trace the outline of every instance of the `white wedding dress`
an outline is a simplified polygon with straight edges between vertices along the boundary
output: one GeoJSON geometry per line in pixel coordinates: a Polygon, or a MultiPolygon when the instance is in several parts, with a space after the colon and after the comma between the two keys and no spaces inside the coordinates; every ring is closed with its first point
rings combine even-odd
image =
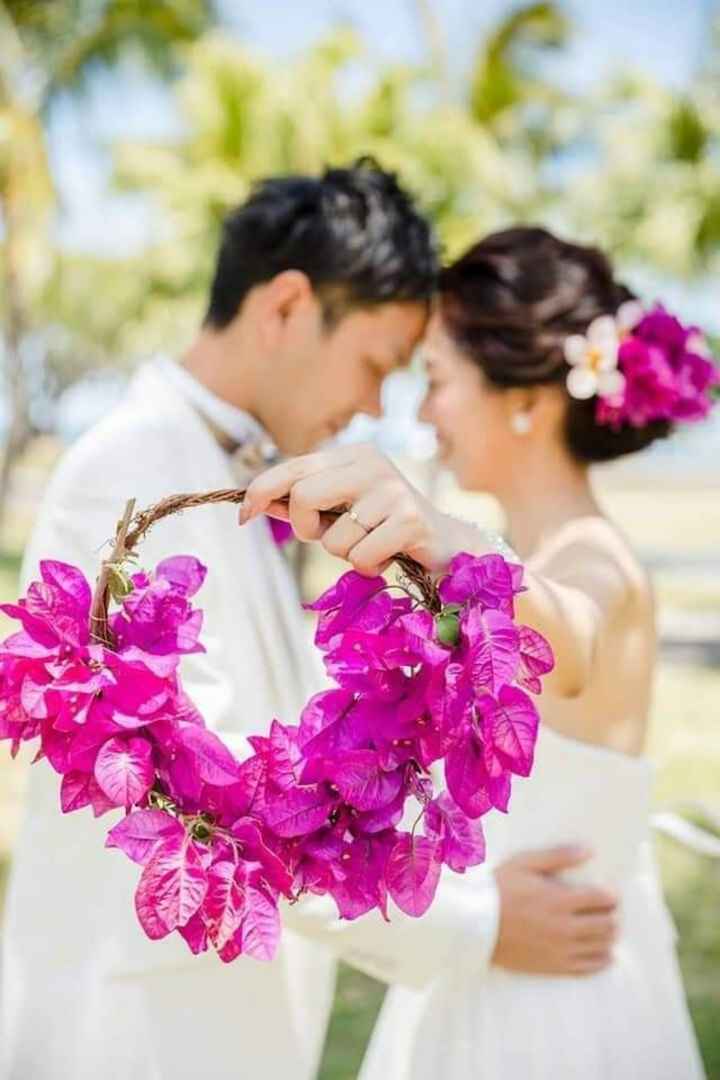
{"type": "MultiPolygon", "coordinates": [[[[597,853],[572,879],[613,885],[621,896],[621,932],[610,968],[591,977],[552,977],[517,974],[493,966],[472,974],[451,965],[424,990],[389,989],[359,1080],[554,1080],[698,1080],[704,1075],[688,1015],[675,954],[675,931],[663,901],[649,838],[649,810],[652,769],[647,761],[565,737],[542,725],[538,741],[535,769],[528,780],[515,779],[509,814],[492,813],[485,818],[488,854],[496,863],[520,851],[572,841],[589,846],[597,853]]],[[[468,890],[474,890],[473,870],[460,879],[468,890]]]]}

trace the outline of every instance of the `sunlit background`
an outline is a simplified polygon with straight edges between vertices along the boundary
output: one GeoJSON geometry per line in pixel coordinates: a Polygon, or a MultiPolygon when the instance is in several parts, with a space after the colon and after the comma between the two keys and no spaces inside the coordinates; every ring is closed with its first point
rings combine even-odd
{"type": "MultiPolygon", "coordinates": [[[[649,300],[661,298],[720,338],[720,4],[711,0],[579,0],[562,3],[513,4],[502,0],[276,0],[260,4],[244,0],[0,0],[0,356],[0,599],[15,598],[22,550],[51,467],[64,446],[109,408],[133,367],[153,352],[181,352],[200,319],[220,220],[259,176],[286,171],[314,172],[366,152],[398,171],[436,223],[448,256],[491,228],[519,221],[540,222],[611,251],[628,282],[649,300]]],[[[720,1079],[720,415],[695,431],[597,475],[601,497],[655,573],[663,647],[651,738],[663,876],[678,926],[683,972],[709,1075],[720,1079]]],[[[376,438],[445,505],[493,522],[498,511],[487,499],[463,496],[432,466],[433,438],[413,417],[422,389],[420,374],[409,371],[388,382],[383,420],[357,419],[346,438],[376,438]]],[[[382,992],[372,981],[344,971],[321,1078],[353,1078],[382,992]]],[[[18,824],[26,761],[11,764],[4,743],[0,748],[0,894],[18,824]]],[[[314,592],[337,569],[307,551],[301,567],[305,591],[314,592]]]]}

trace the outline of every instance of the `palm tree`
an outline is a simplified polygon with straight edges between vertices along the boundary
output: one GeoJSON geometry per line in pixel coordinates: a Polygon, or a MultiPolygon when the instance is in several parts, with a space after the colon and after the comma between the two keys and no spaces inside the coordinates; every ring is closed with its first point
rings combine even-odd
{"type": "Polygon", "coordinates": [[[680,92],[668,90],[645,79],[626,79],[620,85],[611,85],[596,99],[592,154],[584,169],[575,173],[572,194],[565,207],[568,224],[574,233],[591,240],[599,240],[628,265],[649,266],[663,274],[700,281],[702,275],[716,276],[720,264],[720,94],[716,81],[701,74],[680,92]]]}
{"type": "Polygon", "coordinates": [[[200,35],[212,21],[212,0],[161,0],[150,5],[141,0],[55,0],[50,4],[33,0],[0,0],[0,220],[3,230],[0,299],[5,322],[4,345],[5,383],[12,416],[0,466],[0,524],[6,499],[11,467],[32,433],[23,365],[23,341],[32,323],[32,296],[49,261],[48,228],[56,206],[54,186],[47,153],[45,122],[58,94],[67,90],[81,91],[94,69],[111,66],[130,49],[142,56],[159,74],[168,75],[173,71],[178,47],[200,35]]]}
{"type": "Polygon", "coordinates": [[[568,17],[553,2],[536,2],[518,8],[499,22],[479,48],[472,72],[469,99],[469,108],[477,123],[500,130],[505,113],[527,104],[556,106],[562,99],[562,95],[538,73],[538,61],[546,50],[560,50],[567,44],[570,28],[568,17]]]}
{"type": "Polygon", "coordinates": [[[475,122],[466,107],[437,93],[436,69],[376,64],[359,38],[348,30],[338,29],[297,58],[279,67],[225,36],[208,34],[189,49],[185,69],[176,89],[182,120],[182,133],[172,140],[118,142],[115,147],[116,179],[130,189],[151,193],[165,212],[171,242],[147,253],[144,262],[148,294],[161,293],[164,319],[172,300],[174,329],[180,338],[190,331],[206,287],[217,230],[226,211],[242,199],[255,179],[276,173],[320,171],[325,165],[345,163],[357,155],[371,154],[385,167],[397,171],[435,221],[448,254],[456,253],[475,235],[533,209],[540,199],[539,185],[512,148],[502,149],[494,133],[475,122]],[[350,65],[363,64],[369,76],[367,89],[350,96],[342,90],[350,65]]]}

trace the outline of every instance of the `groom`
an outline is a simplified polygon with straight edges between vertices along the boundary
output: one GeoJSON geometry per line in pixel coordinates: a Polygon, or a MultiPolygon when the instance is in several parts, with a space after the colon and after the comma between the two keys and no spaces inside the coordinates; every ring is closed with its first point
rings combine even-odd
{"type": "MultiPolygon", "coordinates": [[[[310,1080],[317,1068],[333,993],[334,952],[387,980],[420,985],[447,963],[483,966],[491,960],[520,970],[561,973],[570,969],[570,953],[588,911],[607,908],[612,899],[600,892],[574,892],[553,879],[553,873],[582,860],[583,853],[553,850],[514,859],[493,871],[480,867],[473,901],[446,882],[424,920],[394,919],[390,928],[365,920],[342,928],[314,909],[295,911],[278,958],[268,966],[246,959],[224,968],[213,954],[194,959],[176,937],[156,943],[146,941],[131,910],[137,868],[102,845],[109,823],[79,812],[60,819],[56,776],[43,764],[31,770],[25,821],[18,840],[3,932],[0,1055],[3,1080],[171,1080],[292,1077],[310,1080]]],[[[225,222],[205,322],[180,362],[162,357],[138,371],[123,402],[66,454],[53,478],[25,560],[24,582],[34,577],[40,557],[64,558],[94,575],[104,543],[129,496],[142,507],[174,492],[238,486],[275,453],[300,454],[333,436],[359,411],[378,415],[382,381],[389,372],[407,363],[424,329],[434,286],[436,256],[430,230],[394,177],[363,161],[316,178],[289,177],[264,181],[225,222]]],[[[287,566],[262,518],[238,533],[231,508],[211,505],[158,525],[143,545],[142,562],[149,567],[171,553],[192,552],[210,567],[202,598],[207,654],[185,659],[182,680],[209,724],[241,755],[247,734],[260,731],[276,715],[291,722],[322,680],[287,566]]]]}

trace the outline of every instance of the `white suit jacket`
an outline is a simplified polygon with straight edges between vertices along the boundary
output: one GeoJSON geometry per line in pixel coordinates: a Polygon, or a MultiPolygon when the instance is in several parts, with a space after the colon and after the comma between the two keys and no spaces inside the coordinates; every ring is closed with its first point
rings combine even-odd
{"type": "MultiPolygon", "coordinates": [[[[132,899],[140,871],[119,852],[104,850],[104,839],[117,814],[94,821],[89,809],[64,816],[59,811],[59,778],[45,762],[31,768],[25,818],[18,840],[9,888],[3,942],[0,1047],[3,1080],[221,1080],[238,1077],[311,1079],[316,1071],[333,994],[335,952],[387,981],[421,985],[459,955],[484,964],[495,934],[496,902],[492,881],[471,896],[448,883],[426,920],[394,919],[390,927],[373,918],[350,924],[338,924],[331,903],[313,900],[284,912],[287,929],[278,957],[269,965],[242,958],[225,967],[213,954],[195,959],[178,936],[149,943],[136,921],[132,899]]],[[[203,639],[208,654],[184,658],[182,680],[207,721],[240,754],[247,734],[266,732],[274,716],[294,723],[305,700],[323,685],[323,675],[285,558],[272,542],[264,519],[238,529],[232,505],[201,507],[159,523],[141,545],[140,564],[150,569],[167,554],[196,554],[209,568],[198,602],[205,612],[203,639]]],[[[92,580],[127,499],[134,496],[140,509],[171,493],[236,486],[231,463],[196,410],[154,364],[137,373],[126,396],[116,409],[66,453],[51,482],[24,562],[25,583],[36,576],[39,559],[49,556],[79,565],[92,580]]]]}

